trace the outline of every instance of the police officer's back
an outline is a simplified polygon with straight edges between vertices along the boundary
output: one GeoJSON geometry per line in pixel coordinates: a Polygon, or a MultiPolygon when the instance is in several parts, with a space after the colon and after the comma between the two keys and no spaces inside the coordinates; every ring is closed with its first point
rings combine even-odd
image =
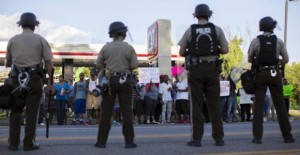
{"type": "Polygon", "coordinates": [[[25,136],[23,140],[24,150],[32,150],[39,149],[39,145],[35,141],[35,133],[36,129],[37,115],[39,107],[39,102],[42,95],[43,84],[42,79],[43,75],[42,68],[42,63],[45,62],[45,66],[49,75],[52,70],[53,66],[51,59],[53,58],[52,53],[50,47],[45,39],[39,35],[34,33],[35,27],[39,25],[35,15],[31,13],[22,14],[18,25],[22,27],[23,31],[21,34],[17,35],[10,39],[7,48],[7,52],[6,59],[7,61],[6,66],[11,67],[11,76],[13,83],[12,85],[14,102],[12,104],[12,110],[10,118],[9,150],[17,150],[20,142],[21,120],[21,112],[26,105],[26,115],[25,136]]]}
{"type": "Polygon", "coordinates": [[[262,143],[263,129],[263,105],[267,87],[269,87],[276,111],[278,118],[279,123],[283,138],[285,143],[295,142],[291,133],[291,126],[288,119],[288,116],[284,102],[282,80],[282,75],[279,66],[279,62],[283,63],[287,63],[289,58],[286,49],[282,40],[276,37],[273,31],[276,26],[277,22],[270,17],[265,17],[260,20],[259,25],[259,30],[264,32],[262,34],[253,39],[249,48],[248,55],[248,61],[252,64],[252,68],[256,70],[255,89],[255,100],[254,104],[255,108],[253,120],[253,136],[254,138],[252,142],[258,144],[262,143]],[[282,56],[282,60],[278,60],[280,55],[282,56]]]}
{"type": "Polygon", "coordinates": [[[108,90],[102,93],[103,100],[101,106],[102,111],[101,115],[97,140],[95,147],[104,148],[106,144],[108,136],[111,126],[111,118],[116,97],[118,96],[122,114],[124,119],[123,122],[123,133],[125,137],[125,148],[133,148],[137,146],[134,142],[134,134],[132,118],[133,113],[132,110],[132,84],[130,79],[132,70],[138,67],[138,63],[136,54],[134,48],[130,45],[122,41],[126,38],[127,27],[121,22],[113,22],[109,27],[109,34],[113,41],[105,45],[101,50],[98,57],[97,62],[97,66],[102,69],[106,69],[106,75],[109,79],[108,90]]]}
{"type": "Polygon", "coordinates": [[[191,90],[192,116],[192,140],[186,144],[190,146],[201,146],[201,142],[203,134],[204,126],[202,111],[202,106],[204,99],[203,93],[207,100],[207,106],[211,115],[211,120],[213,128],[213,134],[212,134],[217,146],[221,146],[224,145],[223,136],[224,136],[219,101],[220,87],[219,76],[221,65],[219,59],[219,54],[224,54],[228,53],[228,44],[224,34],[221,28],[208,21],[212,14],[212,12],[206,4],[201,4],[196,6],[194,15],[198,20],[198,24],[194,24],[189,28],[188,28],[179,42],[180,48],[180,55],[185,57],[187,69],[189,69],[188,80],[191,90]]]}

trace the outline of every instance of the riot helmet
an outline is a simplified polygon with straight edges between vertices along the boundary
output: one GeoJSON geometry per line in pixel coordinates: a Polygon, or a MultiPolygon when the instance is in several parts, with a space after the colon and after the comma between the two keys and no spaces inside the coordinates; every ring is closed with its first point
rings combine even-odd
{"type": "Polygon", "coordinates": [[[204,4],[200,4],[195,7],[195,11],[193,15],[195,16],[193,17],[210,17],[212,14],[213,13],[210,9],[208,5],[204,4]]]}
{"type": "Polygon", "coordinates": [[[25,13],[24,13],[20,16],[20,20],[16,23],[20,26],[26,26],[24,25],[29,26],[37,26],[39,25],[39,21],[37,20],[35,15],[33,13],[27,12],[25,13]]]}
{"type": "Polygon", "coordinates": [[[109,27],[109,32],[107,32],[111,35],[112,34],[116,34],[121,33],[126,34],[127,30],[128,30],[126,26],[125,27],[124,23],[117,21],[112,23],[111,23],[109,27]]]}
{"type": "Polygon", "coordinates": [[[268,16],[263,18],[259,21],[259,30],[261,31],[265,31],[272,32],[273,34],[273,29],[276,27],[277,23],[277,21],[272,18],[268,16]]]}

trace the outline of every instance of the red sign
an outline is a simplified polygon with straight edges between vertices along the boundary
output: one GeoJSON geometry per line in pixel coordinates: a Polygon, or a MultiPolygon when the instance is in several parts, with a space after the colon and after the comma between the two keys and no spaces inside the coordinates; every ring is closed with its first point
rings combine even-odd
{"type": "Polygon", "coordinates": [[[148,36],[148,56],[149,54],[148,60],[150,60],[156,57],[158,53],[158,23],[156,22],[152,24],[148,29],[147,38],[148,36]]]}

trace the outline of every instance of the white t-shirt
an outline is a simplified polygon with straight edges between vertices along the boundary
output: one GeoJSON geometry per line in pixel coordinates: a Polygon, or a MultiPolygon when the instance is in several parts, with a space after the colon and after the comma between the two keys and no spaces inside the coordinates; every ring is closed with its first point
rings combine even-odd
{"type": "Polygon", "coordinates": [[[240,104],[252,104],[253,102],[251,99],[252,95],[246,93],[242,87],[240,90],[239,88],[240,98],[240,104]]]}
{"type": "MultiPolygon", "coordinates": [[[[178,89],[186,89],[188,87],[188,83],[186,79],[185,80],[179,81],[176,85],[178,89]]],[[[177,92],[176,96],[176,100],[183,99],[189,100],[188,99],[188,92],[177,92]]]]}
{"type": "Polygon", "coordinates": [[[90,77],[89,82],[89,90],[91,91],[95,89],[97,84],[97,78],[94,82],[90,77]]]}
{"type": "Polygon", "coordinates": [[[170,83],[167,84],[163,82],[163,84],[162,82],[159,86],[159,93],[162,94],[162,98],[163,102],[168,101],[172,101],[171,92],[172,91],[168,91],[168,89],[173,87],[172,86],[170,83]]]}

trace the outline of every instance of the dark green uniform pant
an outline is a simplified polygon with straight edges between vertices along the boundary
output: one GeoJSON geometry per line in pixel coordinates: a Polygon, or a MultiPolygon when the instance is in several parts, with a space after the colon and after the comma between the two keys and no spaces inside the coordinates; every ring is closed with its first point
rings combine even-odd
{"type": "Polygon", "coordinates": [[[117,95],[118,97],[121,111],[123,118],[123,124],[122,129],[126,144],[130,144],[134,142],[134,133],[132,115],[133,117],[132,104],[132,85],[128,77],[127,81],[122,84],[119,83],[119,76],[115,76],[110,78],[110,89],[111,95],[108,94],[108,92],[102,93],[103,100],[102,101],[101,106],[102,111],[101,112],[101,118],[99,126],[98,136],[97,139],[97,143],[104,145],[106,144],[111,126],[111,121],[113,110],[114,105],[116,98],[117,95]]]}
{"type": "Polygon", "coordinates": [[[288,116],[285,105],[283,94],[282,76],[281,75],[279,71],[277,69],[277,75],[274,77],[271,76],[270,70],[262,70],[257,73],[255,81],[255,90],[256,88],[254,106],[255,106],[253,122],[253,135],[255,139],[261,139],[263,135],[263,109],[265,96],[267,88],[268,85],[270,90],[270,91],[273,102],[276,112],[281,131],[284,138],[292,138],[291,131],[291,126],[289,122],[288,116]]]}
{"type": "MultiPolygon", "coordinates": [[[[13,94],[13,97],[14,101],[12,105],[11,111],[10,118],[9,138],[10,146],[14,147],[18,146],[20,142],[21,120],[21,115],[24,108],[26,105],[26,115],[25,136],[23,142],[25,147],[32,147],[35,136],[37,120],[38,113],[39,109],[40,101],[42,94],[42,81],[39,75],[35,74],[36,75],[30,75],[30,80],[27,85],[31,89],[28,91],[18,91],[13,94]]],[[[14,89],[19,86],[18,85],[18,80],[17,78],[13,78],[13,89],[14,89]]]]}
{"type": "Polygon", "coordinates": [[[221,116],[220,95],[220,87],[219,72],[217,69],[216,64],[203,63],[198,65],[195,69],[189,72],[188,76],[189,86],[191,89],[191,97],[192,111],[191,115],[192,121],[192,135],[193,141],[201,141],[202,139],[204,127],[203,109],[202,106],[204,99],[205,95],[207,107],[212,125],[212,137],[216,140],[223,140],[224,133],[223,132],[223,125],[221,116]]]}

